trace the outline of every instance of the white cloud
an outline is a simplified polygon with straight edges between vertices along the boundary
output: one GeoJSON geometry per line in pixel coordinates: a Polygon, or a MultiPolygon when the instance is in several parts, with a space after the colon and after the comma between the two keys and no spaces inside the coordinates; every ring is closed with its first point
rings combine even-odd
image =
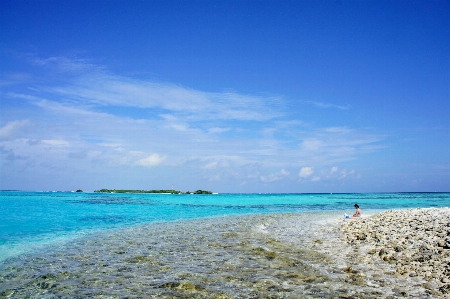
{"type": "Polygon", "coordinates": [[[68,142],[64,140],[42,140],[41,142],[44,144],[57,147],[65,147],[70,145],[69,142],[68,142]]]}
{"type": "Polygon", "coordinates": [[[325,128],[324,131],[332,133],[347,133],[351,131],[349,128],[345,127],[327,127],[329,128],[325,128]]]}
{"type": "Polygon", "coordinates": [[[5,140],[9,139],[14,138],[14,135],[18,132],[24,127],[30,124],[29,120],[18,120],[14,121],[11,121],[7,122],[4,126],[0,128],[0,140],[5,140]]]}
{"type": "Polygon", "coordinates": [[[334,108],[342,110],[347,110],[351,108],[351,105],[347,104],[348,105],[337,105],[329,103],[326,103],[314,101],[303,101],[304,103],[311,104],[317,107],[322,108],[334,108]]]}
{"type": "Polygon", "coordinates": [[[269,183],[281,180],[289,176],[290,174],[290,172],[284,169],[283,169],[279,171],[279,172],[271,174],[267,176],[260,176],[260,180],[265,183],[269,183]]]}
{"type": "Polygon", "coordinates": [[[310,180],[313,182],[317,182],[321,180],[321,177],[319,176],[315,176],[310,180]]]}
{"type": "Polygon", "coordinates": [[[134,163],[139,166],[149,167],[153,167],[161,164],[166,158],[165,156],[160,155],[156,153],[154,153],[149,156],[145,158],[139,160],[134,163]]]}
{"type": "Polygon", "coordinates": [[[183,124],[177,124],[173,123],[168,126],[166,126],[177,131],[185,132],[190,130],[189,129],[188,126],[187,126],[183,124]]]}
{"type": "Polygon", "coordinates": [[[300,170],[299,175],[299,182],[303,182],[307,180],[314,182],[326,182],[337,181],[352,178],[358,177],[357,173],[354,169],[350,170],[345,169],[339,170],[338,166],[334,166],[326,169],[317,170],[312,167],[304,167],[300,170]],[[312,176],[315,172],[317,175],[312,176]]]}
{"type": "Polygon", "coordinates": [[[303,150],[310,151],[316,151],[324,147],[326,144],[325,142],[316,138],[309,138],[311,139],[307,139],[302,142],[302,146],[303,150]]]}
{"type": "Polygon", "coordinates": [[[339,177],[337,178],[342,179],[343,179],[347,177],[355,174],[357,172],[354,170],[349,170],[345,169],[343,170],[339,173],[339,177]]]}
{"type": "Polygon", "coordinates": [[[114,148],[118,149],[116,148],[123,148],[123,144],[116,143],[112,143],[102,142],[101,143],[97,143],[97,145],[107,147],[114,148]]]}
{"type": "Polygon", "coordinates": [[[102,106],[117,106],[147,108],[151,109],[158,108],[180,115],[187,119],[194,117],[200,119],[245,120],[262,121],[272,119],[280,115],[275,103],[281,99],[277,97],[263,97],[226,92],[205,92],[168,83],[142,81],[99,73],[94,75],[82,76],[72,85],[48,88],[47,91],[88,104],[102,106]],[[265,113],[268,109],[272,113],[265,113]]]}
{"type": "Polygon", "coordinates": [[[302,179],[305,179],[311,176],[314,172],[314,168],[312,167],[305,167],[301,168],[301,169],[299,173],[299,177],[302,179]]]}
{"type": "Polygon", "coordinates": [[[0,78],[0,86],[5,86],[9,85],[18,84],[26,82],[31,81],[32,76],[31,75],[26,73],[17,72],[15,73],[5,74],[4,78],[0,78]]]}
{"type": "Polygon", "coordinates": [[[230,131],[230,128],[225,128],[216,127],[208,129],[208,133],[217,134],[217,133],[221,133],[225,132],[230,131]]]}
{"type": "Polygon", "coordinates": [[[74,106],[107,107],[111,106],[124,107],[133,107],[147,109],[157,109],[164,110],[157,113],[164,113],[176,114],[186,119],[239,120],[266,121],[281,115],[278,104],[281,99],[279,96],[260,96],[240,94],[236,92],[225,91],[221,92],[207,92],[170,83],[142,80],[129,77],[117,76],[107,72],[104,67],[96,65],[85,59],[58,56],[46,58],[40,58],[32,55],[31,60],[34,64],[44,68],[47,77],[52,74],[56,75],[58,86],[36,87],[37,92],[55,95],[74,106]]]}
{"type": "Polygon", "coordinates": [[[43,59],[36,57],[32,57],[31,60],[33,63],[39,66],[44,66],[55,67],[61,71],[68,72],[77,72],[97,70],[102,70],[103,68],[91,63],[87,59],[75,58],[70,58],[62,56],[54,56],[56,57],[51,57],[43,59]]]}
{"type": "Polygon", "coordinates": [[[217,160],[216,162],[213,162],[209,163],[202,168],[204,169],[216,169],[218,164],[217,160]]]}

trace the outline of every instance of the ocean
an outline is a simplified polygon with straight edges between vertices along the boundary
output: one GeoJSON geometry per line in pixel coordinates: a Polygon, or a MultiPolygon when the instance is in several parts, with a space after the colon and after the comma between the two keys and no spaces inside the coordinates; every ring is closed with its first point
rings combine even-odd
{"type": "MultiPolygon", "coordinates": [[[[267,252],[283,252],[285,259],[305,250],[305,265],[292,275],[300,277],[314,277],[310,282],[324,287],[317,292],[327,292],[336,287],[326,283],[333,275],[324,266],[310,268],[315,256],[310,247],[293,249],[290,244],[271,242],[267,236],[258,234],[261,227],[295,215],[299,231],[309,235],[315,220],[340,217],[354,212],[353,204],[358,203],[365,214],[372,214],[383,210],[450,206],[450,193],[378,193],[356,194],[214,194],[206,195],[184,194],[148,194],[2,191],[0,197],[0,295],[10,298],[34,297],[39,298],[113,298],[134,297],[178,298],[247,298],[277,294],[278,298],[288,298],[295,293],[282,289],[265,289],[264,284],[259,287],[248,287],[249,281],[271,281],[276,285],[271,273],[273,258],[263,249],[270,245],[274,248],[267,252]],[[250,272],[235,282],[236,271],[245,267],[250,272]],[[226,262],[230,263],[229,268],[223,266],[226,262]],[[252,271],[258,271],[258,277],[252,271]]],[[[301,296],[314,297],[315,293],[302,285],[301,296]]],[[[279,267],[292,268],[292,263],[280,263],[279,267]]]]}

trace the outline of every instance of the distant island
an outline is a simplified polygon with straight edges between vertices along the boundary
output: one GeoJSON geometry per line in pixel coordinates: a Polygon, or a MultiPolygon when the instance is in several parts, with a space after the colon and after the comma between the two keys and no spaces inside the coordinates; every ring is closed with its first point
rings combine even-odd
{"type": "Polygon", "coordinates": [[[114,189],[99,189],[101,190],[96,190],[93,192],[104,193],[147,193],[168,194],[214,194],[210,191],[203,190],[199,190],[192,192],[190,191],[184,192],[171,189],[172,190],[134,190],[114,189]]]}

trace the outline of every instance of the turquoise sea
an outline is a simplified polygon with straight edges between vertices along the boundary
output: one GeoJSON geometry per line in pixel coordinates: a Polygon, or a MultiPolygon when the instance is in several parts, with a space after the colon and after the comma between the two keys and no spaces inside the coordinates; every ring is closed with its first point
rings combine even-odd
{"type": "Polygon", "coordinates": [[[56,192],[36,192],[2,191],[0,195],[0,262],[5,259],[55,242],[59,242],[93,232],[154,222],[162,222],[232,215],[272,213],[301,213],[317,211],[341,211],[349,214],[353,212],[353,204],[357,202],[364,211],[426,207],[450,207],[450,193],[379,193],[357,194],[219,194],[205,195],[183,194],[123,194],[56,192]]]}
{"type": "MultiPolygon", "coordinates": [[[[450,207],[450,193],[379,193],[357,194],[217,194],[205,195],[183,194],[121,194],[99,193],[1,191],[0,199],[0,298],[300,298],[335,298],[335,292],[368,298],[385,298],[369,283],[363,288],[344,277],[340,268],[331,268],[328,258],[317,253],[315,240],[334,233],[331,227],[316,225],[317,219],[337,218],[354,212],[353,204],[358,203],[364,214],[373,214],[383,210],[417,208],[450,207]],[[295,226],[295,237],[302,246],[276,241],[265,232],[265,228],[270,227],[279,234],[286,234],[291,217],[295,226]]],[[[396,288],[384,291],[395,296],[396,288]]],[[[417,282],[405,282],[413,288],[417,282]]],[[[384,284],[387,288],[392,284],[386,280],[384,284]]]]}

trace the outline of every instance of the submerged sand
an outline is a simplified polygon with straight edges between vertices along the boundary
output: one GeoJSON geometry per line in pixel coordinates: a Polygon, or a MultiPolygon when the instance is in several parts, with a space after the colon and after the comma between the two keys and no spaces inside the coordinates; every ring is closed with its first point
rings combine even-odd
{"type": "MultiPolygon", "coordinates": [[[[428,298],[448,298],[448,268],[449,208],[439,209],[388,211],[351,222],[338,219],[341,213],[315,213],[237,216],[168,223],[146,225],[96,234],[45,251],[7,261],[0,269],[0,298],[401,298],[405,297],[428,298]],[[410,233],[405,246],[400,252],[393,243],[408,231],[424,231],[428,239],[431,226],[423,225],[407,226],[412,218],[421,220],[426,224],[431,214],[436,220],[436,239],[423,241],[442,248],[425,252],[421,249],[414,249],[410,244],[419,244],[422,234],[410,233]],[[424,271],[402,268],[407,257],[413,259],[422,251],[432,262],[426,264],[424,271]],[[395,227],[400,227],[398,233],[392,233],[395,227]],[[426,273],[439,273],[433,276],[426,273]],[[444,243],[438,238],[444,238],[444,243]]],[[[415,259],[408,263],[414,266],[415,259]]]]}

